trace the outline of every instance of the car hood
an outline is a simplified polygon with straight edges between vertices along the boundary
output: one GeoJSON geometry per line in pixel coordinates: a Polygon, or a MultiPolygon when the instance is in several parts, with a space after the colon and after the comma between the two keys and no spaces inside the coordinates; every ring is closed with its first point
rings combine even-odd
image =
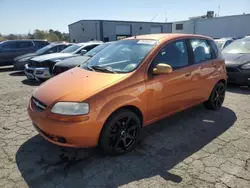
{"type": "Polygon", "coordinates": [[[45,82],[41,85],[34,91],[33,96],[42,102],[49,106],[53,104],[58,101],[72,101],[79,102],[85,100],[95,93],[111,85],[120,81],[124,78],[130,74],[117,74],[97,72],[92,71],[88,71],[78,67],[76,67],[64,73],[54,77],[51,79],[45,82]]]}
{"type": "Polygon", "coordinates": [[[223,56],[225,60],[226,66],[232,66],[234,67],[245,64],[245,63],[250,62],[250,54],[225,54],[227,53],[223,54],[223,56]]]}
{"type": "Polygon", "coordinates": [[[87,56],[77,56],[79,57],[75,57],[67,59],[66,59],[55,64],[55,66],[63,67],[67,67],[70,68],[75,67],[86,62],[86,61],[91,58],[87,56]]]}
{"type": "Polygon", "coordinates": [[[68,53],[52,53],[54,54],[50,54],[38,56],[34,58],[32,58],[32,60],[40,62],[50,60],[50,61],[61,60],[67,58],[76,56],[76,54],[68,53]]]}
{"type": "Polygon", "coordinates": [[[17,61],[24,59],[30,59],[38,55],[35,53],[27,53],[29,54],[22,55],[15,58],[14,60],[17,61]]]}

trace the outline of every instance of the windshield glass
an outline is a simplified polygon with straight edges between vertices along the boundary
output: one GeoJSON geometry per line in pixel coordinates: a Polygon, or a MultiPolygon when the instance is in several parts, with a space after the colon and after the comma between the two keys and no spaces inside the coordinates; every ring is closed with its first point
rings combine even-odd
{"type": "Polygon", "coordinates": [[[157,43],[157,41],[153,40],[140,40],[134,39],[132,40],[123,40],[112,44],[104,49],[100,52],[98,53],[92,58],[82,65],[82,68],[94,71],[93,67],[94,68],[98,67],[98,70],[94,70],[97,71],[101,71],[100,66],[103,69],[109,70],[109,72],[118,73],[125,73],[130,72],[136,69],[141,62],[153,48],[157,43]]]}
{"type": "Polygon", "coordinates": [[[68,47],[61,51],[60,53],[72,53],[76,51],[77,50],[82,47],[82,46],[78,44],[74,44],[74,45],[68,47]]]}
{"type": "Polygon", "coordinates": [[[91,57],[92,57],[96,54],[102,50],[106,47],[110,45],[112,43],[105,43],[100,45],[99,45],[91,50],[84,55],[91,57]]]}
{"type": "Polygon", "coordinates": [[[55,46],[53,45],[48,45],[36,51],[36,54],[39,55],[44,53],[53,47],[55,46]]]}
{"type": "Polygon", "coordinates": [[[225,53],[250,53],[250,41],[244,40],[237,40],[239,41],[235,41],[233,42],[225,48],[222,52],[225,53]]]}

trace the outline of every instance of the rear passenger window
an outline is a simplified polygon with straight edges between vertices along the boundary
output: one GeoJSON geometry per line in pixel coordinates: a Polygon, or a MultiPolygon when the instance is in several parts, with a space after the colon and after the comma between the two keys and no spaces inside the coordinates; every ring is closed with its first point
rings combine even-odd
{"type": "Polygon", "coordinates": [[[50,43],[46,41],[34,41],[35,45],[37,48],[41,48],[48,45],[50,43]]]}
{"type": "Polygon", "coordinates": [[[168,64],[174,69],[178,69],[183,67],[188,66],[188,54],[186,45],[185,41],[181,40],[182,41],[178,41],[172,42],[166,45],[159,53],[156,57],[153,62],[152,68],[155,68],[159,63],[163,63],[168,64]]]}
{"type": "Polygon", "coordinates": [[[198,39],[194,39],[196,40],[189,40],[191,41],[191,45],[194,53],[194,57],[195,63],[201,63],[208,60],[213,59],[212,52],[212,51],[209,45],[206,40],[198,39]]]}
{"type": "Polygon", "coordinates": [[[17,48],[28,48],[33,46],[33,43],[30,41],[20,41],[18,42],[17,43],[17,48]]]}

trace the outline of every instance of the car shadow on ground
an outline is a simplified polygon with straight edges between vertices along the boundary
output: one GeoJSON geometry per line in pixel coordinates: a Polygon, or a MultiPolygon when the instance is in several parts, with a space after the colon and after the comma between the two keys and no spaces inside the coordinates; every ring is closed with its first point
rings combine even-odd
{"type": "Polygon", "coordinates": [[[14,71],[14,67],[12,66],[8,66],[6,67],[5,65],[4,67],[0,67],[0,72],[5,72],[14,71]]]}
{"type": "Polygon", "coordinates": [[[238,84],[228,84],[227,87],[227,92],[235,93],[240,94],[246,95],[250,95],[250,87],[237,85],[238,84]]]}
{"type": "Polygon", "coordinates": [[[74,188],[83,187],[116,187],[146,178],[151,178],[155,176],[160,176],[165,181],[171,181],[177,183],[182,182],[182,177],[168,171],[173,167],[201,149],[232,126],[237,118],[234,112],[227,108],[223,107],[218,111],[212,111],[204,109],[202,104],[184,112],[179,113],[174,116],[165,119],[143,129],[141,141],[135,149],[131,152],[121,156],[111,157],[100,154],[98,149],[75,149],[58,147],[46,141],[38,135],[31,138],[21,145],[16,154],[16,163],[24,179],[27,183],[29,187],[53,187],[56,185],[59,187],[70,187],[74,188]]]}
{"type": "Polygon", "coordinates": [[[25,75],[24,71],[15,71],[17,72],[13,72],[8,75],[12,76],[25,76],[25,75]]]}
{"type": "Polygon", "coordinates": [[[38,86],[42,83],[41,82],[28,80],[29,79],[26,79],[22,80],[22,83],[26,85],[33,86],[38,86]]]}

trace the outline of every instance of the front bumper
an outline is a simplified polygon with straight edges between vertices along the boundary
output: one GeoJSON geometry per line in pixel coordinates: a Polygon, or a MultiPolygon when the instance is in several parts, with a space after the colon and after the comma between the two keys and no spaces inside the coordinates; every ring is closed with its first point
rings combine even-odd
{"type": "Polygon", "coordinates": [[[236,68],[232,69],[233,68],[227,68],[227,82],[229,83],[233,83],[241,85],[250,85],[250,70],[241,70],[237,68],[236,70],[236,68]]]}
{"type": "Polygon", "coordinates": [[[94,147],[98,145],[99,136],[102,128],[102,123],[97,121],[96,120],[96,114],[92,113],[88,114],[88,120],[83,121],[79,122],[64,122],[57,120],[55,120],[48,118],[47,113],[48,115],[50,110],[49,108],[42,111],[36,108],[35,104],[30,100],[28,108],[28,114],[32,121],[34,126],[41,136],[50,142],[60,146],[79,148],[85,148],[94,147]]]}
{"type": "Polygon", "coordinates": [[[26,77],[30,80],[35,80],[39,81],[39,79],[48,79],[52,77],[51,72],[50,74],[50,69],[48,68],[41,68],[29,67],[27,63],[25,66],[25,73],[26,77]]]}
{"type": "Polygon", "coordinates": [[[13,65],[15,70],[25,70],[25,65],[29,62],[27,61],[22,61],[14,60],[14,61],[13,65]]]}

